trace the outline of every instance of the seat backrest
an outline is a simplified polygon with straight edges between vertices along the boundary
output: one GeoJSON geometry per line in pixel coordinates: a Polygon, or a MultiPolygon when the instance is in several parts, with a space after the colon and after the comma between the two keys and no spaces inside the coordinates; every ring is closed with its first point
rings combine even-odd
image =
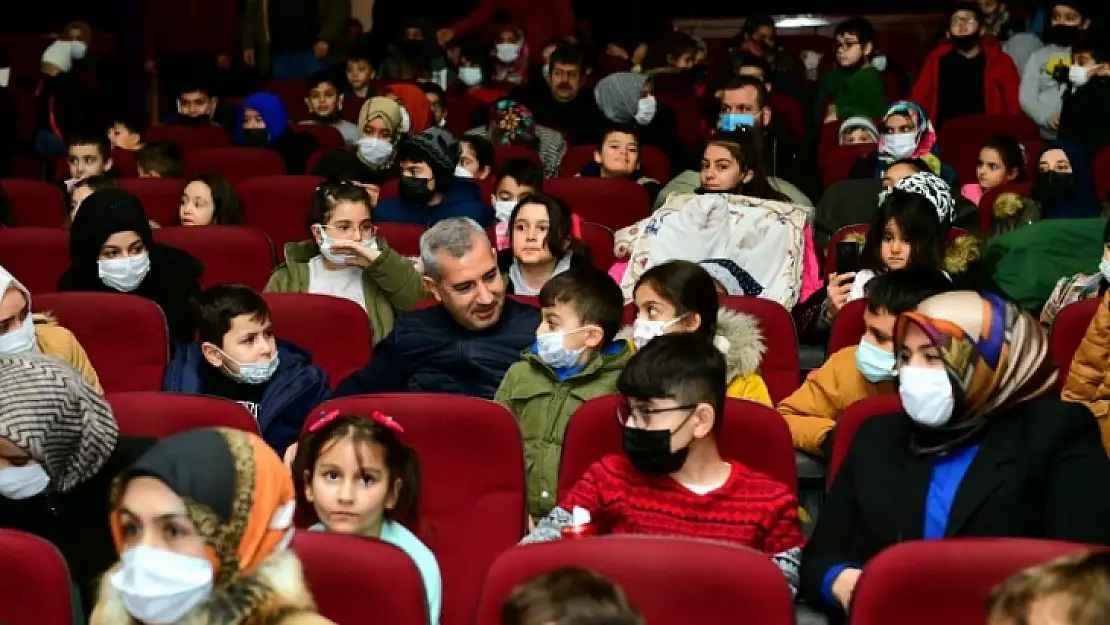
{"type": "Polygon", "coordinates": [[[1037,125],[1026,115],[1019,113],[1013,114],[986,114],[962,116],[946,121],[939,130],[937,137],[937,146],[943,161],[948,162],[956,157],[967,145],[977,152],[986,141],[995,136],[1007,136],[1020,143],[1026,139],[1039,140],[1040,134],[1037,125]]]}
{"type": "Polygon", "coordinates": [[[779,124],[803,142],[807,136],[807,124],[805,110],[799,100],[794,96],[778,91],[772,91],[769,95],[769,103],[779,124]]]}
{"type": "Polygon", "coordinates": [[[800,367],[798,355],[798,341],[793,319],[789,311],[776,302],[756,297],[722,296],[721,306],[732,311],[749,314],[758,320],[766,349],[760,364],[760,374],[766,384],[773,404],[777,404],[796,390],[800,383],[800,367]]]}
{"type": "Polygon", "coordinates": [[[876,150],[876,144],[850,144],[833,146],[826,151],[822,151],[823,158],[820,165],[822,183],[826,188],[836,183],[849,179],[851,170],[858,159],[869,155],[876,150]]]}
{"type": "Polygon", "coordinates": [[[121,178],[134,178],[138,176],[137,167],[137,150],[129,150],[117,148],[113,148],[111,152],[112,164],[112,171],[121,178]]]}
{"type": "Polygon", "coordinates": [[[1094,158],[1092,164],[1095,183],[1096,191],[1100,200],[1107,200],[1110,196],[1110,147],[1104,147],[1094,158]]]}
{"type": "Polygon", "coordinates": [[[319,406],[305,422],[306,428],[331,410],[366,416],[378,411],[393,417],[404,429],[401,439],[416,450],[421,462],[421,526],[417,532],[438,558],[443,577],[443,625],[470,625],[483,576],[498,554],[516,544],[523,535],[525,523],[525,476],[522,441],[518,425],[506,409],[492,402],[470,397],[434,394],[398,393],[347,397],[330,400],[319,406]]]}
{"type": "Polygon", "coordinates": [[[185,150],[201,148],[218,148],[230,146],[231,142],[229,134],[221,127],[216,125],[202,126],[190,126],[174,124],[154,125],[143,134],[143,139],[147,144],[159,142],[175,143],[185,150]]]}
{"type": "Polygon", "coordinates": [[[862,298],[846,304],[837,314],[832,325],[827,347],[826,354],[830,356],[841,350],[858,344],[866,330],[863,319],[863,315],[866,308],[866,299],[862,298]]]}
{"type": "Polygon", "coordinates": [[[334,532],[298,531],[290,545],[301,563],[306,581],[320,614],[338,625],[355,625],[366,622],[366,606],[373,606],[374,621],[384,623],[423,625],[428,624],[428,610],[421,575],[412,559],[398,547],[378,540],[334,532]]]}
{"type": "Polygon", "coordinates": [[[211,396],[178,394],[148,391],[144,392],[125,392],[107,393],[105,397],[113,410],[121,435],[139,437],[163,438],[187,431],[204,428],[223,427],[259,434],[256,420],[245,407],[235,401],[211,396]]]}
{"type": "Polygon", "coordinates": [[[0,182],[0,187],[7,196],[12,219],[18,227],[34,227],[57,228],[62,225],[68,211],[66,199],[59,187],[44,181],[36,180],[6,179],[0,182]]]}
{"type": "Polygon", "coordinates": [[[615,231],[630,225],[641,219],[651,215],[651,203],[646,190],[640,185],[630,180],[618,179],[584,178],[560,178],[545,181],[544,192],[567,203],[572,212],[580,216],[582,220],[597,223],[615,231]]]}
{"type": "Polygon", "coordinates": [[[273,271],[275,254],[273,245],[264,232],[255,228],[239,226],[190,226],[181,227],[160,228],[153,231],[155,241],[187,252],[201,262],[204,268],[201,280],[202,288],[223,283],[244,284],[258,291],[263,289],[273,271]]]}
{"type": "Polygon", "coordinates": [[[5,565],[0,568],[0,621],[8,625],[70,625],[74,618],[68,569],[65,560],[55,546],[47,540],[34,535],[10,529],[0,529],[0,551],[3,555],[5,565]]]}
{"type": "Polygon", "coordinates": [[[1028,198],[1032,190],[1032,183],[1024,182],[1026,183],[1007,183],[994,188],[986,192],[980,200],[978,207],[980,219],[980,228],[985,232],[989,232],[994,223],[993,206],[999,195],[1006,193],[1013,193],[1023,198],[1028,198]]]}
{"type": "Polygon", "coordinates": [[[310,239],[309,222],[316,189],[325,179],[315,176],[285,176],[277,175],[250,179],[236,183],[236,190],[242,203],[247,224],[265,232],[273,243],[279,261],[284,258],[284,244],[310,239]]]}
{"type": "Polygon", "coordinates": [[[343,149],[346,147],[346,142],[341,132],[336,128],[330,125],[310,123],[302,123],[296,125],[294,128],[296,132],[312,135],[316,140],[320,150],[343,149]]]}
{"type": "Polygon", "coordinates": [[[851,621],[853,625],[887,625],[891,623],[902,625],[981,625],[984,621],[984,606],[993,588],[1010,576],[1026,568],[1067,554],[1089,550],[1090,546],[1063,542],[1009,538],[982,538],[978,539],[954,539],[904,542],[884,550],[868,562],[852,596],[851,621]]]}
{"type": "Polygon", "coordinates": [[[105,392],[142,391],[156,391],[161,389],[164,371],[168,361],[168,332],[163,312],[153,301],[136,295],[118,293],[84,292],[67,292],[63,293],[46,293],[32,297],[33,312],[48,312],[55,316],[60,324],[72,332],[87,354],[105,392]]]}
{"type": "Polygon", "coordinates": [[[308,80],[296,78],[294,79],[282,79],[270,81],[264,86],[263,91],[269,92],[277,96],[281,101],[290,121],[296,122],[308,118],[309,113],[306,102],[310,87],[308,80]]]}
{"type": "Polygon", "coordinates": [[[116,181],[119,188],[135,196],[141,203],[148,219],[152,220],[163,226],[171,226],[178,221],[183,192],[186,185],[186,180],[169,178],[122,178],[116,181]]]}
{"type": "MultiPolygon", "coordinates": [[[[762,472],[786,485],[793,491],[797,490],[796,471],[792,441],[789,431],[781,415],[771,408],[746,400],[727,398],[721,432],[716,437],[722,457],[739,461],[749,468],[762,472]]],[[[622,430],[616,416],[617,406],[625,400],[617,393],[592,399],[582,404],[574,413],[566,430],[559,472],[559,493],[564,494],[572,488],[591,465],[609,454],[622,453],[622,430]]]]}
{"type": "Polygon", "coordinates": [[[1098,310],[1102,304],[1102,300],[1099,296],[1075,302],[1066,306],[1060,310],[1053,324],[1050,339],[1050,348],[1053,359],[1058,369],[1057,383],[1061,390],[1069,375],[1072,361],[1098,310]]]}
{"type": "Polygon", "coordinates": [[[281,176],[285,174],[285,165],[280,153],[266,148],[244,147],[223,147],[221,148],[200,148],[186,151],[184,155],[184,177],[189,178],[205,173],[221,176],[234,184],[247,179],[268,176],[281,176]]]}
{"type": "Polygon", "coordinates": [[[590,254],[591,263],[597,268],[607,272],[612,266],[615,261],[614,252],[614,236],[611,230],[599,224],[582,221],[581,226],[581,241],[590,254]]]}
{"type": "Polygon", "coordinates": [[[269,307],[274,331],[278,338],[294,343],[311,354],[313,363],[326,371],[333,387],[348,375],[366,365],[371,360],[373,339],[366,312],[357,304],[349,300],[332,296],[303,293],[285,293],[269,292],[262,294],[269,307]]]}
{"type": "Polygon", "coordinates": [[[396,223],[376,223],[376,228],[379,237],[384,238],[391,249],[404,256],[419,256],[419,239],[426,229],[422,226],[414,224],[396,223]]]}
{"type": "MultiPolygon", "coordinates": [[[[653,146],[641,145],[640,150],[641,169],[644,176],[654,179],[665,185],[670,180],[671,174],[669,161],[665,153],[653,146]]],[[[588,144],[570,147],[561,161],[559,173],[560,178],[572,178],[578,175],[588,163],[593,162],[596,147],[588,144]]]]}
{"type": "Polygon", "coordinates": [[[357,124],[361,110],[367,99],[354,96],[345,96],[342,105],[342,119],[352,122],[357,124]]]}
{"type": "Polygon", "coordinates": [[[833,440],[833,447],[827,470],[827,484],[831,486],[841,465],[849,452],[852,440],[856,431],[866,420],[876,416],[902,411],[900,396],[896,394],[865,398],[854,403],[844,410],[837,421],[836,435],[833,440]]]}
{"type": "Polygon", "coordinates": [[[533,149],[525,146],[511,145],[496,145],[494,149],[494,171],[498,171],[506,161],[513,159],[523,159],[531,162],[542,169],[543,164],[538,153],[533,149]]]}
{"type": "Polygon", "coordinates": [[[781,572],[766,555],[743,547],[721,543],[673,538],[634,536],[610,536],[560,541],[514,548],[502,554],[487,572],[475,625],[499,625],[501,606],[516,587],[542,574],[568,567],[582,567],[602,575],[620,586],[648,624],[732,625],[739,622],[766,625],[793,625],[794,611],[788,587],[781,572]],[[742,609],[743,617],[738,617],[738,609],[742,609]]]}
{"type": "Polygon", "coordinates": [[[59,280],[69,267],[69,231],[56,227],[46,228],[21,227],[17,228],[0,228],[0,264],[22,283],[34,295],[53,292],[57,290],[59,280]]]}

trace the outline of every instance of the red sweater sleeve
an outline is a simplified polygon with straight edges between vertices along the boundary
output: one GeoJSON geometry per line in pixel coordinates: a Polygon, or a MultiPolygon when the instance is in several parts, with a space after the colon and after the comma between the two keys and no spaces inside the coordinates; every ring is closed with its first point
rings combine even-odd
{"type": "Polygon", "coordinates": [[[598,523],[603,510],[605,498],[604,493],[611,491],[616,480],[612,473],[605,465],[605,459],[593,463],[569,492],[562,496],[559,506],[571,513],[575,507],[580,507],[590,513],[592,523],[598,523]]]}
{"type": "Polygon", "coordinates": [[[1009,56],[1004,54],[998,62],[999,68],[999,86],[1002,105],[1002,113],[1011,114],[1021,114],[1019,100],[1020,76],[1015,64],[1009,56]]]}
{"type": "Polygon", "coordinates": [[[801,529],[801,523],[798,512],[799,503],[795,496],[784,487],[783,494],[778,498],[776,512],[768,521],[767,533],[762,545],[762,551],[772,555],[786,551],[793,548],[800,548],[804,545],[805,539],[801,529]]]}
{"type": "Polygon", "coordinates": [[[455,37],[459,37],[468,34],[479,27],[483,24],[492,20],[498,7],[498,0],[480,0],[479,5],[469,14],[450,27],[455,37]]]}

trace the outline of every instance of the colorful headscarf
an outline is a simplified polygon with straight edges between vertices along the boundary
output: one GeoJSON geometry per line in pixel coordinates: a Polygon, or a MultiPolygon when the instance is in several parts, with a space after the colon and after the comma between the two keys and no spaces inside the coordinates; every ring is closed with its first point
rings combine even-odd
{"type": "MultiPolygon", "coordinates": [[[[916,127],[916,146],[913,152],[908,158],[921,158],[931,153],[936,143],[936,133],[931,122],[920,105],[910,101],[899,101],[891,105],[883,117],[884,124],[893,115],[901,115],[909,117],[916,127]]],[[[878,157],[881,163],[889,164],[900,158],[891,154],[886,146],[886,132],[879,137],[878,150],[878,157]]]]}
{"type": "Polygon", "coordinates": [[[292,538],[295,501],[292,479],[277,454],[257,435],[225,428],[208,428],[189,431],[163,439],[118,477],[113,489],[110,525],[117,549],[123,551],[123,537],[119,506],[127,484],[136,477],[152,477],[161,481],[184,500],[189,518],[207,544],[208,557],[215,570],[214,589],[224,590],[255,569],[271,554],[285,548],[292,538]]]}
{"type": "Polygon", "coordinates": [[[271,145],[279,139],[289,127],[289,119],[284,106],[277,95],[267,92],[258,92],[247,97],[237,110],[236,123],[234,129],[234,135],[235,143],[241,145],[243,141],[243,124],[244,114],[247,109],[252,109],[258,112],[265,122],[268,138],[267,144],[271,145]]]}
{"type": "Polygon", "coordinates": [[[488,125],[491,142],[495,145],[522,145],[535,149],[538,141],[535,122],[531,111],[526,106],[510,99],[503,99],[496,102],[490,112],[488,125]]]}
{"type": "Polygon", "coordinates": [[[956,392],[956,407],[951,422],[940,428],[915,427],[912,443],[917,453],[933,453],[954,448],[977,435],[991,416],[1014,405],[1040,396],[1055,384],[1057,372],[1050,355],[1048,340],[1039,322],[1027,312],[994,294],[980,294],[969,291],[953,291],[928,298],[914,311],[901,314],[896,321],[894,337],[896,347],[903,345],[910,322],[917,325],[938,349],[956,392]]]}

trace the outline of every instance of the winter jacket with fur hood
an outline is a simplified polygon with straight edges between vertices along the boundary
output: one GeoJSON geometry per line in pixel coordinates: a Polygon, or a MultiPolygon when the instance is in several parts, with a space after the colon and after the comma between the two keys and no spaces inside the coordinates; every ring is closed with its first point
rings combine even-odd
{"type": "Polygon", "coordinates": [[[1062,393],[1062,400],[1084,404],[1094,415],[1100,428],[1104,447],[1110,454],[1110,398],[1110,376],[1107,372],[1106,364],[1110,350],[1110,291],[1105,296],[1073,358],[1062,393]]]}

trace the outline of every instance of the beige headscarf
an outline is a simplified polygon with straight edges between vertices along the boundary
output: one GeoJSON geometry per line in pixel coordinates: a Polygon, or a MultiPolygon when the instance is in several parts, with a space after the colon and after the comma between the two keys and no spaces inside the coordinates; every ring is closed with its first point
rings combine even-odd
{"type": "Polygon", "coordinates": [[[374,97],[367,100],[360,109],[358,124],[361,133],[373,119],[382,119],[387,123],[395,141],[400,132],[402,116],[399,105],[390,98],[382,97],[374,97]]]}

